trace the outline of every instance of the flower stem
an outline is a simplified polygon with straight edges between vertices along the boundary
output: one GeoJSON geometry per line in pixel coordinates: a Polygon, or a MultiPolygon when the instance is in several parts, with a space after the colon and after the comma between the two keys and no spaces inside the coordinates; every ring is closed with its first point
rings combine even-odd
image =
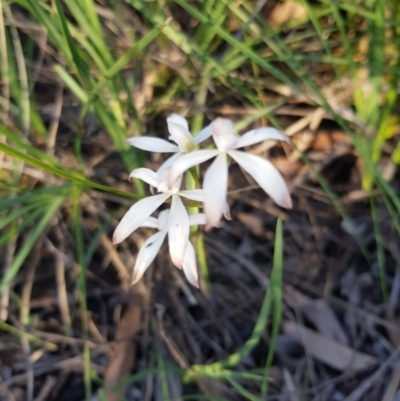
{"type": "MultiPolygon", "coordinates": [[[[202,129],[204,120],[204,106],[206,102],[210,77],[210,68],[206,64],[198,92],[196,98],[196,105],[191,128],[191,132],[197,133],[202,129]]],[[[203,283],[202,289],[206,294],[210,294],[211,288],[209,277],[209,273],[207,261],[207,257],[205,252],[203,232],[199,232],[197,236],[195,245],[199,263],[200,273],[203,283]]],[[[200,188],[199,170],[198,167],[186,175],[186,188],[191,189],[200,188]]],[[[190,208],[188,213],[198,213],[198,208],[190,208]]],[[[198,226],[191,227],[194,232],[198,231],[198,226]]]]}

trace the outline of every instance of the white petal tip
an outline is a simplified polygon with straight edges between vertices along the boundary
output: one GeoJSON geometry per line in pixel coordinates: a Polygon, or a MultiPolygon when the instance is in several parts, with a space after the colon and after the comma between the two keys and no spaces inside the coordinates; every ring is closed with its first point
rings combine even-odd
{"type": "Polygon", "coordinates": [[[143,276],[143,274],[139,275],[138,274],[134,274],[132,278],[131,286],[132,284],[132,286],[136,284],[140,281],[143,276]]]}
{"type": "Polygon", "coordinates": [[[290,146],[291,144],[291,142],[289,137],[285,134],[281,132],[279,132],[283,135],[282,136],[281,140],[289,144],[290,146]]]}
{"type": "Polygon", "coordinates": [[[287,209],[292,209],[293,205],[292,200],[290,196],[291,195],[287,195],[286,197],[279,202],[279,206],[280,206],[287,209]]]}
{"type": "MultiPolygon", "coordinates": [[[[183,255],[179,255],[171,252],[171,242],[170,244],[170,252],[171,260],[175,267],[176,267],[181,270],[182,269],[183,261],[183,255]]],[[[169,234],[169,238],[171,236],[170,232],[169,234]]]]}
{"type": "Polygon", "coordinates": [[[174,255],[170,254],[171,260],[174,266],[180,270],[182,270],[183,262],[183,258],[177,257],[179,256],[174,255]]]}
{"type": "Polygon", "coordinates": [[[206,222],[205,226],[204,228],[206,232],[211,230],[211,229],[215,227],[216,226],[210,223],[211,222],[206,222]]]}
{"type": "Polygon", "coordinates": [[[232,220],[231,214],[230,212],[230,208],[228,204],[229,203],[227,203],[223,212],[223,214],[226,220],[232,220]]]}
{"type": "Polygon", "coordinates": [[[198,281],[194,282],[191,282],[189,283],[195,287],[195,288],[199,289],[200,288],[199,285],[198,281]]]}
{"type": "Polygon", "coordinates": [[[123,241],[119,239],[117,235],[114,234],[113,236],[112,243],[113,245],[117,245],[121,242],[123,241]]]}

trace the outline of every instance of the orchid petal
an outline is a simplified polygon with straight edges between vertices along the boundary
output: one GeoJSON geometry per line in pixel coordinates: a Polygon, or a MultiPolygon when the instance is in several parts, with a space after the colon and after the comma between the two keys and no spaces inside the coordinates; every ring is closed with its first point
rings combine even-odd
{"type": "Polygon", "coordinates": [[[178,194],[181,196],[194,201],[200,202],[204,202],[204,190],[202,189],[196,189],[192,190],[184,190],[179,192],[178,194]]]}
{"type": "Polygon", "coordinates": [[[199,288],[198,279],[198,275],[197,268],[195,251],[190,241],[188,241],[183,261],[183,270],[188,281],[194,286],[198,288],[199,288]]]}
{"type": "Polygon", "coordinates": [[[212,132],[211,125],[208,125],[203,129],[194,137],[193,142],[194,145],[197,145],[209,138],[212,134],[212,132]]]}
{"type": "Polygon", "coordinates": [[[206,217],[206,230],[218,224],[226,208],[227,184],[228,167],[227,158],[225,153],[220,153],[205,173],[203,184],[204,192],[204,210],[206,217]]]}
{"type": "Polygon", "coordinates": [[[205,225],[206,223],[206,221],[205,214],[201,213],[199,213],[195,214],[189,215],[189,224],[190,226],[205,225]]]}
{"type": "Polygon", "coordinates": [[[178,178],[173,184],[172,188],[169,187],[169,179],[171,167],[167,167],[160,172],[158,178],[158,187],[157,187],[159,192],[165,192],[176,193],[179,191],[182,181],[183,176],[179,176],[178,178]]]}
{"type": "Polygon", "coordinates": [[[132,285],[136,283],[140,280],[147,269],[155,258],[161,247],[167,233],[164,231],[160,231],[148,238],[144,243],[138,254],[135,265],[133,270],[132,285]]]}
{"type": "Polygon", "coordinates": [[[158,187],[158,174],[149,169],[145,168],[137,168],[132,171],[129,176],[129,181],[132,181],[132,178],[136,178],[141,180],[154,187],[158,187]]]}
{"type": "Polygon", "coordinates": [[[161,211],[158,218],[158,229],[161,231],[168,231],[168,226],[169,216],[170,210],[168,209],[161,211]]]}
{"type": "Polygon", "coordinates": [[[167,123],[174,123],[180,125],[187,130],[189,130],[188,122],[187,121],[184,117],[179,115],[175,113],[174,113],[167,117],[167,123]]]}
{"type": "Polygon", "coordinates": [[[228,153],[247,173],[251,175],[258,184],[278,205],[287,208],[292,208],[292,201],[286,184],[282,176],[272,163],[258,156],[239,151],[229,151],[228,153]]]}
{"type": "Polygon", "coordinates": [[[140,149],[147,151],[163,153],[174,153],[179,151],[179,147],[165,140],[159,138],[153,137],[148,137],[142,136],[144,137],[134,137],[127,139],[126,143],[140,149]]]}
{"type": "Polygon", "coordinates": [[[232,149],[236,149],[238,139],[235,133],[233,122],[231,120],[222,118],[218,118],[212,122],[211,126],[213,139],[217,147],[220,152],[225,152],[232,149]]]}
{"type": "Polygon", "coordinates": [[[278,140],[285,141],[290,144],[290,141],[288,137],[277,129],[269,127],[262,127],[257,129],[252,130],[239,137],[237,141],[236,149],[251,145],[267,140],[278,140]]]}
{"type": "Polygon", "coordinates": [[[168,183],[169,188],[172,188],[174,184],[181,175],[187,170],[191,167],[204,162],[221,153],[216,149],[211,150],[200,150],[188,153],[182,156],[172,165],[169,176],[168,183]]]}
{"type": "Polygon", "coordinates": [[[142,227],[153,228],[158,229],[159,223],[158,224],[158,219],[154,217],[149,217],[139,226],[142,227]]]}
{"type": "Polygon", "coordinates": [[[159,168],[157,171],[158,175],[159,174],[164,170],[172,166],[176,160],[178,160],[181,156],[185,154],[186,153],[181,152],[177,152],[166,160],[164,162],[159,168]]]}
{"type": "Polygon", "coordinates": [[[140,200],[133,205],[124,216],[118,225],[113,235],[113,244],[117,244],[121,242],[125,239],[143,223],[156,209],[170,197],[170,194],[166,193],[167,194],[161,194],[145,198],[140,200]]]}
{"type": "Polygon", "coordinates": [[[225,219],[230,220],[232,220],[232,217],[231,216],[229,204],[226,202],[223,212],[225,219]]]}
{"type": "Polygon", "coordinates": [[[172,195],[172,202],[169,216],[168,227],[168,232],[169,250],[172,262],[177,267],[181,269],[185,252],[189,237],[189,218],[186,210],[178,194],[172,195]]]}
{"type": "Polygon", "coordinates": [[[170,135],[169,139],[171,139],[178,144],[180,151],[185,152],[189,152],[193,147],[193,138],[190,132],[186,128],[179,124],[172,122],[168,121],[168,128],[170,135]]]}

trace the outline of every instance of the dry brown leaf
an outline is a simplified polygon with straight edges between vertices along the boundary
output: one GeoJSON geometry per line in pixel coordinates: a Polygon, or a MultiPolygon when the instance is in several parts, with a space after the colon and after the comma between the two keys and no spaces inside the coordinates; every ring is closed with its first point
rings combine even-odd
{"type": "Polygon", "coordinates": [[[261,236],[264,234],[265,230],[263,225],[263,221],[260,217],[253,214],[241,212],[239,212],[237,216],[240,221],[250,230],[252,234],[257,236],[261,236]]]}
{"type": "Polygon", "coordinates": [[[302,308],[303,312],[308,319],[314,323],[320,333],[326,338],[340,343],[348,346],[348,339],[345,332],[339,322],[329,305],[322,299],[321,299],[304,304],[302,308]]]}
{"type": "Polygon", "coordinates": [[[281,172],[283,176],[287,178],[288,177],[296,176],[303,166],[301,162],[299,161],[289,162],[287,157],[285,156],[283,157],[275,157],[273,161],[275,167],[281,172]]]}
{"type": "Polygon", "coordinates": [[[119,388],[118,393],[110,389],[125,379],[130,375],[135,362],[135,358],[136,350],[133,336],[140,330],[141,326],[142,308],[139,302],[132,300],[130,305],[123,315],[118,325],[115,336],[115,341],[111,344],[111,348],[109,358],[109,362],[105,373],[104,380],[107,388],[106,391],[107,400],[112,401],[117,401],[122,399],[127,387],[119,388]]]}
{"type": "Polygon", "coordinates": [[[326,338],[340,343],[348,346],[348,339],[342,327],[329,305],[322,299],[315,300],[308,297],[298,291],[291,286],[287,286],[285,294],[286,300],[292,307],[299,308],[308,320],[313,323],[320,333],[326,338]]]}
{"type": "Polygon", "coordinates": [[[300,394],[299,390],[296,386],[292,376],[288,369],[284,368],[283,371],[283,375],[288,392],[288,399],[291,401],[300,401],[300,394]]]}
{"type": "Polygon", "coordinates": [[[392,368],[395,364],[398,365],[398,361],[399,353],[400,349],[398,348],[395,352],[390,355],[380,366],[375,372],[366,379],[342,401],[361,401],[365,399],[365,394],[372,388],[376,388],[377,384],[381,384],[383,382],[383,378],[388,370],[392,368]]]}
{"type": "Polygon", "coordinates": [[[345,132],[337,130],[332,130],[334,131],[330,131],[330,137],[334,143],[349,143],[349,138],[347,134],[345,132]]]}
{"type": "Polygon", "coordinates": [[[317,135],[316,135],[312,145],[312,149],[315,150],[324,151],[328,151],[331,149],[332,145],[332,141],[328,132],[326,131],[318,131],[317,135]]]}
{"type": "Polygon", "coordinates": [[[368,369],[377,363],[376,358],[366,354],[357,351],[339,343],[325,338],[318,333],[303,326],[301,326],[293,322],[284,322],[283,327],[285,333],[290,334],[303,344],[306,350],[313,358],[337,370],[342,371],[350,370],[354,372],[359,372],[368,369]]]}
{"type": "Polygon", "coordinates": [[[289,1],[275,3],[272,9],[268,14],[267,17],[268,23],[272,26],[278,26],[293,19],[299,19],[307,17],[307,8],[302,4],[298,2],[291,0],[287,0],[289,1]]]}
{"type": "Polygon", "coordinates": [[[400,366],[397,366],[397,367],[387,388],[383,398],[382,397],[382,401],[393,401],[400,382],[400,366]]]}

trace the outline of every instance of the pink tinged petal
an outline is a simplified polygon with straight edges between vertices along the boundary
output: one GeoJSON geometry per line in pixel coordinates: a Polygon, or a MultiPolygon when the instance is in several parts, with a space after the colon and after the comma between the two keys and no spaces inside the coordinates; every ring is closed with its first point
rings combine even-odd
{"type": "Polygon", "coordinates": [[[180,125],[187,130],[189,129],[187,120],[183,117],[175,113],[174,113],[167,117],[167,123],[174,123],[180,125]]]}
{"type": "Polygon", "coordinates": [[[178,194],[181,196],[194,201],[200,202],[204,202],[204,190],[200,189],[196,189],[192,190],[184,190],[179,192],[178,194]]]}
{"type": "Polygon", "coordinates": [[[158,229],[158,224],[159,226],[158,219],[154,217],[149,217],[139,226],[142,227],[153,228],[158,229]]]}
{"type": "Polygon", "coordinates": [[[243,147],[248,146],[267,140],[277,140],[286,141],[287,143],[291,143],[288,137],[277,129],[268,127],[263,127],[261,128],[255,129],[248,132],[241,136],[237,141],[236,149],[243,147]]]}
{"type": "Polygon", "coordinates": [[[232,220],[232,217],[231,217],[229,204],[226,202],[223,212],[225,219],[230,220],[232,220]]]}
{"type": "Polygon", "coordinates": [[[193,138],[190,132],[186,128],[179,124],[172,122],[168,122],[168,128],[170,135],[169,139],[171,139],[178,144],[180,151],[184,152],[188,152],[192,150],[193,146],[193,138]]]}
{"type": "MultiPolygon", "coordinates": [[[[231,217],[229,204],[226,202],[223,212],[223,214],[226,220],[232,220],[232,217],[231,217]]],[[[222,226],[221,222],[218,223],[218,224],[213,227],[218,227],[218,228],[222,226]]],[[[212,227],[206,227],[206,230],[212,227]]]]}
{"type": "Polygon", "coordinates": [[[172,202],[169,216],[168,227],[168,232],[169,250],[172,262],[176,267],[181,268],[182,266],[184,256],[189,237],[189,218],[186,210],[178,194],[172,195],[172,202]]]}
{"type": "Polygon", "coordinates": [[[132,286],[140,280],[147,269],[155,258],[161,247],[167,233],[162,231],[158,232],[147,239],[144,243],[138,254],[134,268],[133,273],[132,282],[132,286]]]}
{"type": "Polygon", "coordinates": [[[129,181],[132,181],[133,177],[141,180],[145,182],[154,187],[158,187],[158,174],[149,169],[145,168],[138,168],[136,169],[135,169],[131,172],[129,177],[129,181]]]}
{"type": "Polygon", "coordinates": [[[182,267],[186,277],[189,282],[194,286],[198,288],[199,288],[198,279],[198,275],[197,268],[195,251],[190,241],[188,241],[185,253],[182,267]]]}
{"type": "Polygon", "coordinates": [[[218,225],[219,222],[226,208],[227,184],[228,166],[226,153],[221,153],[215,160],[208,169],[205,174],[203,184],[204,194],[205,198],[204,203],[204,210],[206,217],[206,230],[218,225]]]}
{"type": "Polygon", "coordinates": [[[250,175],[251,175],[258,184],[279,206],[287,208],[292,208],[292,201],[286,184],[283,178],[277,169],[268,161],[258,156],[239,151],[231,151],[227,153],[250,175]]]}
{"type": "Polygon", "coordinates": [[[174,153],[179,151],[179,147],[165,140],[159,138],[153,137],[148,137],[142,136],[144,137],[134,137],[127,139],[126,143],[140,149],[147,151],[163,153],[174,153]]]}
{"type": "Polygon", "coordinates": [[[189,224],[190,226],[205,225],[206,223],[206,219],[204,214],[202,213],[199,213],[195,214],[189,215],[189,224]]]}
{"type": "Polygon", "coordinates": [[[134,231],[163,203],[170,197],[170,194],[160,194],[154,196],[148,197],[140,200],[133,205],[124,216],[118,225],[113,235],[113,245],[117,244],[121,242],[125,239],[134,231]]]}
{"type": "Polygon", "coordinates": [[[171,189],[177,180],[185,171],[194,166],[204,162],[216,156],[220,153],[216,148],[211,150],[200,150],[188,153],[179,158],[172,166],[170,172],[168,180],[168,185],[171,189]]]}
{"type": "Polygon", "coordinates": [[[160,172],[158,178],[158,187],[157,187],[159,192],[167,192],[174,193],[174,194],[178,192],[180,188],[182,180],[182,176],[179,176],[178,178],[173,184],[172,188],[169,188],[169,182],[168,182],[170,174],[171,167],[167,167],[160,172]]]}
{"type": "Polygon", "coordinates": [[[209,138],[212,134],[211,124],[202,130],[195,136],[193,141],[194,145],[197,145],[209,138]]]}
{"type": "Polygon", "coordinates": [[[232,120],[222,118],[218,118],[212,122],[211,126],[213,139],[217,147],[221,152],[225,152],[232,149],[235,149],[237,145],[237,135],[236,137],[234,126],[232,120]]]}

